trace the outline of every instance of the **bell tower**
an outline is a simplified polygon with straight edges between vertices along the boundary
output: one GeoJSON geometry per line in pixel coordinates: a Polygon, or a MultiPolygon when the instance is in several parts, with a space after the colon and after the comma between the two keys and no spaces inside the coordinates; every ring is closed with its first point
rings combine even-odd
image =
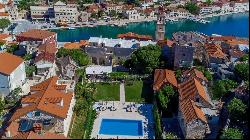
{"type": "Polygon", "coordinates": [[[165,36],[165,22],[166,24],[165,18],[166,16],[165,15],[164,6],[162,5],[160,5],[158,9],[157,23],[156,27],[155,36],[156,41],[163,41],[165,36]]]}

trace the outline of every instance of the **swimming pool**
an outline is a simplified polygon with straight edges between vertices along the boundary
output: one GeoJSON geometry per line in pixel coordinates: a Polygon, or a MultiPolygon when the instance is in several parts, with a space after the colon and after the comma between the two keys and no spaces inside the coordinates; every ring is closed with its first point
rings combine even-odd
{"type": "Polygon", "coordinates": [[[121,135],[134,136],[141,136],[143,135],[142,126],[142,121],[140,120],[132,120],[114,119],[102,119],[101,125],[100,127],[99,134],[113,135],[117,135],[117,136],[121,135]]]}

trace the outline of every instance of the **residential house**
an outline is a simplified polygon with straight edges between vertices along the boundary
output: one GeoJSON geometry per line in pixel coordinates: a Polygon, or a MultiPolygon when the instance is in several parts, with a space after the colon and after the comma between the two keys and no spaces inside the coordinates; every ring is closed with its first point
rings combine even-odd
{"type": "Polygon", "coordinates": [[[186,18],[192,15],[187,11],[188,10],[181,8],[177,8],[179,9],[172,9],[168,15],[168,17],[182,18],[186,18]]]}
{"type": "Polygon", "coordinates": [[[9,15],[11,20],[17,20],[19,17],[19,13],[17,5],[14,5],[13,1],[10,0],[6,5],[6,7],[5,8],[9,15]]]}
{"type": "Polygon", "coordinates": [[[249,1],[247,0],[242,1],[238,0],[240,1],[235,1],[233,5],[233,11],[236,12],[242,12],[249,11],[249,1]]]}
{"type": "Polygon", "coordinates": [[[154,1],[152,0],[143,0],[145,1],[141,3],[140,6],[143,10],[149,8],[154,5],[154,1]]]}
{"type": "Polygon", "coordinates": [[[77,7],[71,7],[71,6],[64,3],[60,1],[59,1],[54,4],[55,20],[56,23],[74,23],[78,22],[79,13],[77,9],[77,7]]]}
{"type": "Polygon", "coordinates": [[[35,59],[35,64],[37,68],[37,73],[38,75],[42,75],[45,76],[45,79],[49,78],[55,75],[56,75],[55,72],[55,54],[46,52],[42,52],[38,54],[35,59]]]}
{"type": "Polygon", "coordinates": [[[245,55],[245,53],[239,50],[230,50],[229,54],[229,58],[230,62],[235,62],[241,60],[239,59],[245,55]]]}
{"type": "Polygon", "coordinates": [[[144,10],[143,9],[143,13],[145,17],[146,18],[156,18],[157,17],[154,9],[152,8],[148,8],[144,10]]]}
{"type": "Polygon", "coordinates": [[[175,74],[175,72],[171,70],[165,69],[155,69],[154,76],[153,90],[156,92],[160,90],[164,85],[170,85],[174,88],[177,89],[177,82],[175,74]]]}
{"type": "Polygon", "coordinates": [[[26,76],[25,70],[25,66],[24,62],[22,58],[16,56],[9,53],[4,52],[0,52],[0,92],[2,97],[6,97],[10,92],[16,88],[21,87],[25,84],[26,76]]]}
{"type": "Polygon", "coordinates": [[[198,70],[194,67],[192,68],[187,70],[182,73],[181,81],[183,82],[188,80],[192,78],[196,78],[196,80],[198,80],[203,86],[207,86],[208,81],[207,79],[202,72],[198,70]]]}
{"type": "Polygon", "coordinates": [[[54,138],[58,139],[62,138],[66,138],[69,132],[70,125],[72,118],[73,112],[73,108],[75,104],[75,99],[73,91],[74,87],[74,81],[59,80],[58,77],[52,77],[36,85],[30,87],[30,93],[26,96],[21,99],[21,106],[17,108],[13,114],[8,121],[10,123],[6,129],[5,134],[5,138],[12,138],[23,139],[32,138],[47,139],[54,138]]]}
{"type": "Polygon", "coordinates": [[[0,52],[6,50],[6,44],[10,43],[12,40],[12,36],[8,34],[0,34],[0,44],[1,42],[0,48],[0,52]]]}
{"type": "Polygon", "coordinates": [[[87,7],[87,12],[90,13],[96,13],[101,9],[98,4],[93,4],[88,6],[87,7]]]}
{"type": "Polygon", "coordinates": [[[110,4],[107,4],[106,7],[106,12],[109,14],[111,11],[115,11],[117,13],[122,13],[122,5],[116,4],[112,4],[114,3],[110,4]]]}
{"type": "Polygon", "coordinates": [[[222,48],[220,46],[213,43],[208,43],[206,44],[205,45],[205,50],[207,54],[208,58],[207,62],[208,61],[210,63],[213,68],[214,66],[212,65],[221,64],[227,62],[228,62],[228,58],[227,58],[225,53],[222,52],[222,48]]]}
{"type": "Polygon", "coordinates": [[[88,22],[90,15],[90,13],[83,11],[81,13],[80,11],[79,21],[84,22],[88,22]]]}
{"type": "Polygon", "coordinates": [[[61,76],[59,77],[63,77],[61,78],[68,80],[73,80],[74,76],[75,78],[75,73],[77,66],[75,62],[74,62],[70,56],[65,56],[67,57],[62,57],[57,60],[56,63],[59,70],[58,74],[56,74],[61,76]]]}
{"type": "Polygon", "coordinates": [[[203,86],[200,82],[196,77],[191,77],[178,85],[179,99],[179,104],[178,121],[184,136],[187,139],[202,139],[206,137],[208,135],[212,133],[217,133],[216,129],[212,129],[211,130],[212,126],[218,125],[219,117],[219,109],[217,105],[213,104],[208,94],[206,86],[203,86]]]}
{"type": "Polygon", "coordinates": [[[206,4],[201,4],[203,5],[199,5],[200,9],[200,14],[212,14],[213,12],[213,6],[212,5],[210,6],[206,4]]]}
{"type": "Polygon", "coordinates": [[[10,16],[8,12],[6,11],[5,6],[4,4],[0,3],[0,19],[9,19],[10,21],[10,16]]]}
{"type": "Polygon", "coordinates": [[[229,2],[223,2],[222,5],[221,9],[221,13],[228,13],[233,11],[233,7],[231,7],[229,2]]]}
{"type": "Polygon", "coordinates": [[[28,17],[28,11],[26,10],[23,10],[19,11],[18,15],[18,19],[27,19],[28,17]]]}
{"type": "Polygon", "coordinates": [[[51,7],[46,5],[42,5],[40,6],[30,6],[31,19],[34,21],[43,21],[47,22],[49,21],[53,21],[55,17],[55,15],[53,7],[51,7]]]}
{"type": "Polygon", "coordinates": [[[131,10],[127,10],[123,11],[123,15],[129,20],[136,20],[141,19],[141,15],[140,14],[137,10],[133,9],[129,9],[131,10]]]}
{"type": "Polygon", "coordinates": [[[33,53],[37,50],[38,46],[49,43],[49,44],[54,43],[57,47],[57,33],[44,30],[36,29],[32,29],[25,32],[21,33],[17,35],[16,36],[16,41],[20,43],[19,46],[20,47],[27,51],[27,52],[32,54],[33,53]]]}
{"type": "Polygon", "coordinates": [[[130,57],[130,56],[134,49],[141,47],[150,45],[150,44],[154,45],[157,43],[150,40],[146,41],[139,41],[134,39],[130,40],[122,39],[111,39],[99,37],[90,37],[89,41],[89,46],[85,48],[86,53],[90,55],[91,58],[92,56],[92,62],[96,64],[103,64],[108,65],[112,64],[112,60],[115,59],[119,61],[120,59],[124,60],[130,57]]]}
{"type": "Polygon", "coordinates": [[[218,64],[217,67],[213,68],[216,70],[214,70],[216,74],[218,77],[218,78],[223,79],[231,79],[235,77],[232,67],[233,67],[232,64],[233,63],[226,62],[228,63],[218,64]]]}

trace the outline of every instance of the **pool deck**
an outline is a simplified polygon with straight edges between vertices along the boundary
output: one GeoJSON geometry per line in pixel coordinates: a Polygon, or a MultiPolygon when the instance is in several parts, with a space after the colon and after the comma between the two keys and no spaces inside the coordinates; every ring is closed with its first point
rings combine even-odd
{"type": "MultiPolygon", "coordinates": [[[[111,111],[108,109],[107,109],[104,111],[97,111],[97,117],[94,122],[93,129],[91,134],[91,138],[100,139],[108,139],[113,138],[118,139],[116,138],[125,139],[153,139],[154,137],[153,122],[154,124],[153,117],[152,108],[152,104],[136,104],[140,113],[136,112],[126,112],[125,106],[132,104],[130,102],[126,102],[124,103],[117,101],[109,101],[108,104],[114,104],[114,106],[118,109],[115,111],[111,111]],[[118,135],[120,136],[114,135],[109,135],[99,134],[99,131],[102,119],[117,119],[136,120],[140,120],[142,121],[143,131],[143,136],[136,136],[118,135]]],[[[96,102],[93,108],[95,109],[98,104],[98,102],[96,102]]]]}

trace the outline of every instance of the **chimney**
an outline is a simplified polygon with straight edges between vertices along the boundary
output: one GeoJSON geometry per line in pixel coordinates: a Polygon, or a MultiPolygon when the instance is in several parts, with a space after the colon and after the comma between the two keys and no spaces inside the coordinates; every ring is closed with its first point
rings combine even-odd
{"type": "Polygon", "coordinates": [[[60,103],[60,106],[64,107],[63,106],[63,98],[60,103]]]}
{"type": "Polygon", "coordinates": [[[9,137],[7,138],[11,137],[11,134],[9,129],[6,133],[6,137],[9,137]]]}

